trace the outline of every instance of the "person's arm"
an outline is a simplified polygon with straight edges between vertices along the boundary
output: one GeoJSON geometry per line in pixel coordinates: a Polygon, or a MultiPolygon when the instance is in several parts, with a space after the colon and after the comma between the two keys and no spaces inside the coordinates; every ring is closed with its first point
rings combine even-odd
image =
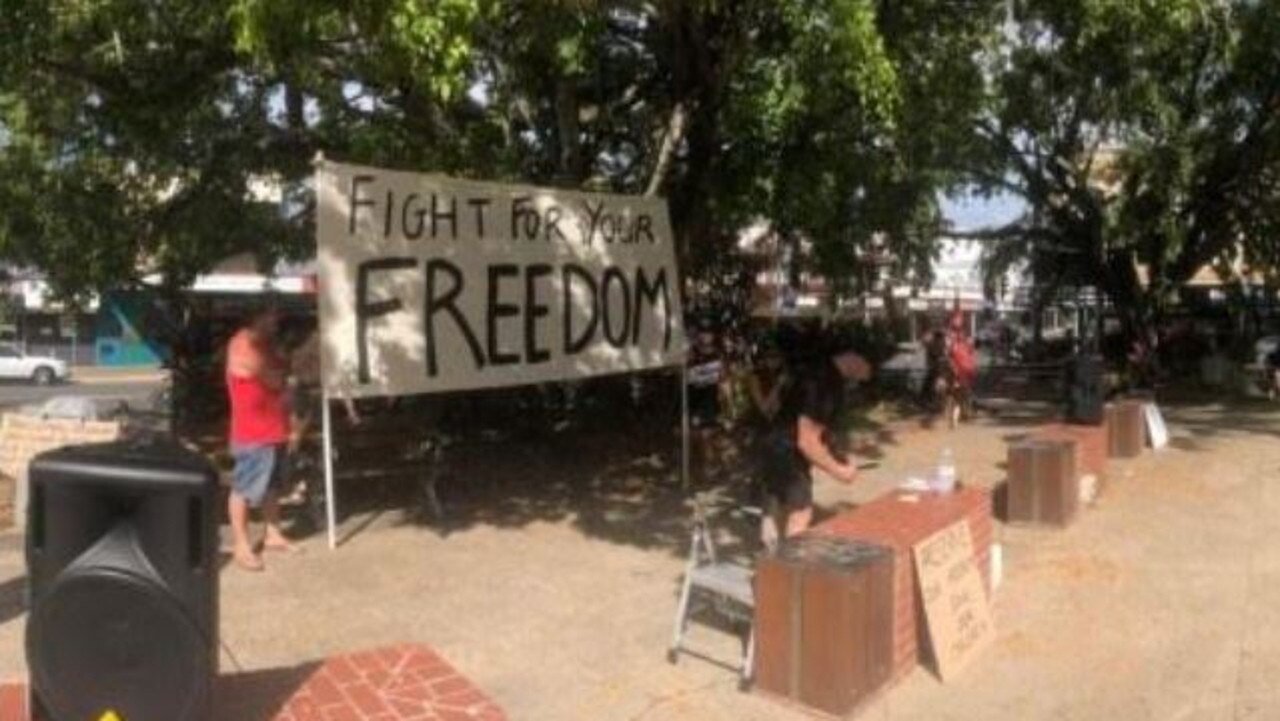
{"type": "Polygon", "coordinates": [[[229,375],[240,378],[256,378],[272,389],[279,390],[284,389],[287,372],[284,368],[273,364],[266,354],[255,348],[249,347],[249,342],[241,337],[233,340],[228,350],[227,366],[229,375]]]}
{"type": "Polygon", "coordinates": [[[233,338],[228,347],[226,363],[228,375],[240,378],[252,378],[257,376],[261,371],[263,364],[263,360],[260,355],[247,348],[243,338],[238,336],[233,338]]]}
{"type": "Polygon", "coordinates": [[[353,425],[359,425],[362,421],[354,400],[350,397],[342,397],[342,403],[349,421],[353,425]]]}
{"type": "Polygon", "coordinates": [[[754,373],[750,373],[747,379],[748,390],[753,406],[768,418],[772,418],[777,412],[779,405],[779,392],[781,384],[777,382],[768,394],[763,391],[759,377],[754,373]]]}
{"type": "Polygon", "coordinates": [[[851,483],[855,480],[858,472],[855,464],[842,462],[834,456],[824,440],[825,426],[801,414],[797,422],[797,446],[803,456],[810,464],[819,468],[840,482],[851,483]]]}
{"type": "Polygon", "coordinates": [[[280,357],[269,356],[263,360],[257,376],[259,380],[274,391],[280,391],[286,388],[289,376],[289,365],[280,357]]]}

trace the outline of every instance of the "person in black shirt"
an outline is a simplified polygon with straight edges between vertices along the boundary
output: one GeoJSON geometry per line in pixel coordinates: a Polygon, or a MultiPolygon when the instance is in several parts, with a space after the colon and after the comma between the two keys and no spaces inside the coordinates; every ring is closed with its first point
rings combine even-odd
{"type": "Polygon", "coordinates": [[[930,335],[925,347],[925,362],[926,372],[920,391],[921,404],[930,409],[938,408],[945,391],[940,388],[944,380],[943,370],[947,364],[947,343],[945,334],[940,330],[936,330],[930,335]]]}
{"type": "Polygon", "coordinates": [[[1274,400],[1280,392],[1280,345],[1266,357],[1266,371],[1268,386],[1268,394],[1270,398],[1274,400]]]}
{"type": "Polygon", "coordinates": [[[857,477],[857,464],[850,458],[843,457],[833,431],[843,412],[844,388],[846,380],[866,381],[871,376],[871,366],[863,357],[849,350],[839,350],[829,354],[795,374],[796,381],[791,385],[769,431],[762,440],[762,487],[766,509],[762,526],[762,539],[768,548],[776,544],[780,526],[787,537],[805,531],[811,523],[813,496],[811,469],[816,467],[842,483],[852,483],[857,477]]]}

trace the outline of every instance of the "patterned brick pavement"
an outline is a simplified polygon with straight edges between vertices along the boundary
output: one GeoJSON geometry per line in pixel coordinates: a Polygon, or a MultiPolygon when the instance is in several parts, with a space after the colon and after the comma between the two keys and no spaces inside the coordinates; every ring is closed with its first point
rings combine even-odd
{"type": "MultiPolygon", "coordinates": [[[[506,721],[506,713],[430,648],[419,645],[403,645],[341,656],[293,668],[228,675],[220,679],[216,717],[217,721],[506,721]]],[[[25,705],[26,688],[20,684],[0,685],[0,721],[30,721],[25,705]]]]}

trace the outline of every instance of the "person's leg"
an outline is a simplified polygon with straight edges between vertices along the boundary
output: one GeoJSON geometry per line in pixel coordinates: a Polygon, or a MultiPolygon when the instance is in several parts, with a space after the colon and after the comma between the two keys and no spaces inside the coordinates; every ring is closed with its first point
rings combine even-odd
{"type": "Polygon", "coordinates": [[[761,516],[760,537],[762,545],[771,554],[776,548],[781,535],[779,531],[780,526],[779,521],[778,505],[772,501],[763,504],[761,516]]]}
{"type": "Polygon", "coordinates": [[[239,565],[250,570],[260,570],[263,566],[262,561],[254,551],[248,535],[249,504],[247,500],[233,490],[228,497],[228,512],[233,540],[233,559],[239,565]]]}
{"type": "Polygon", "coordinates": [[[785,532],[786,537],[790,537],[800,534],[811,526],[813,511],[813,503],[812,480],[807,473],[798,473],[788,490],[788,495],[785,506],[787,513],[785,532]]]}
{"type": "Polygon", "coordinates": [[[228,515],[232,533],[233,545],[233,560],[240,566],[249,570],[261,570],[263,566],[262,561],[255,552],[249,538],[248,528],[251,500],[263,469],[261,465],[261,459],[253,449],[232,450],[235,463],[233,470],[233,487],[228,496],[228,515]]]}
{"type": "Polygon", "coordinates": [[[263,501],[263,513],[265,526],[264,547],[273,550],[292,550],[292,545],[281,529],[278,496],[281,483],[287,475],[287,451],[284,445],[273,448],[271,479],[263,501]]]}
{"type": "Polygon", "coordinates": [[[811,526],[813,509],[811,506],[789,511],[786,523],[786,536],[789,537],[795,536],[807,530],[811,526]]]}

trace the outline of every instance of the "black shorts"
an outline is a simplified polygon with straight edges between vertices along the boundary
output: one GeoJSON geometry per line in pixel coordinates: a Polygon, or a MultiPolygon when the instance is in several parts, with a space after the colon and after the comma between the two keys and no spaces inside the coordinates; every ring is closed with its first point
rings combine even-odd
{"type": "Polygon", "coordinates": [[[789,512],[803,510],[811,507],[813,503],[813,486],[812,479],[806,474],[793,476],[788,479],[771,479],[766,482],[764,490],[765,501],[789,512]]]}
{"type": "Polygon", "coordinates": [[[695,428],[702,428],[717,425],[720,413],[719,402],[719,392],[717,386],[690,386],[688,393],[688,400],[691,425],[695,428]]]}
{"type": "Polygon", "coordinates": [[[793,442],[776,434],[766,434],[758,440],[758,463],[757,476],[760,480],[759,487],[762,502],[775,504],[786,511],[802,510],[811,507],[813,502],[813,484],[808,467],[799,456],[793,442]]]}

